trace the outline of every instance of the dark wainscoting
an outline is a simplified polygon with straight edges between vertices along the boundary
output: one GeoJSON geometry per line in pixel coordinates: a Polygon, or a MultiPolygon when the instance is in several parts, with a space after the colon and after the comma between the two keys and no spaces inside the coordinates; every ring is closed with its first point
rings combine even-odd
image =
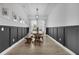
{"type": "Polygon", "coordinates": [[[46,33],[55,39],[58,40],[57,37],[58,39],[57,35],[58,37],[58,29],[55,27],[48,27],[50,28],[46,28],[46,33]]]}
{"type": "Polygon", "coordinates": [[[27,26],[26,30],[28,34],[29,32],[29,28],[27,26]]]}
{"type": "Polygon", "coordinates": [[[17,37],[18,39],[17,32],[17,27],[10,27],[10,45],[11,45],[18,41],[18,40],[17,37]]]}
{"type": "Polygon", "coordinates": [[[21,27],[18,27],[18,40],[20,40],[22,35],[21,32],[21,27]]]}
{"type": "Polygon", "coordinates": [[[65,45],[65,28],[63,27],[58,27],[58,42],[59,42],[64,45],[65,45]]]}
{"type": "Polygon", "coordinates": [[[22,38],[28,34],[29,30],[29,28],[27,27],[19,27],[9,26],[5,26],[1,25],[0,28],[0,52],[4,51],[6,49],[12,45],[16,42],[20,40],[22,38]]]}
{"type": "Polygon", "coordinates": [[[47,27],[46,30],[46,34],[50,35],[50,36],[59,42],[63,45],[65,46],[77,54],[79,54],[79,26],[66,26],[62,27],[47,27]]]}
{"type": "Polygon", "coordinates": [[[58,28],[56,27],[53,28],[54,32],[54,40],[55,38],[58,42],[58,28]]]}
{"type": "Polygon", "coordinates": [[[73,26],[69,27],[65,27],[65,37],[66,47],[67,47],[76,53],[79,54],[79,26],[73,26]]]}
{"type": "Polygon", "coordinates": [[[4,26],[0,26],[0,52],[1,52],[8,47],[9,47],[9,27],[4,26]]]}

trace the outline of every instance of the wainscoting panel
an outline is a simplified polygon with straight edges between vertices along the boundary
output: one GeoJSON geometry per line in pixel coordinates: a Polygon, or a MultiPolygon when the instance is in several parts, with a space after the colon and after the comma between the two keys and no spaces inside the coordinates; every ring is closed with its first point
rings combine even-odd
{"type": "Polygon", "coordinates": [[[65,28],[63,27],[58,27],[58,42],[59,42],[64,45],[65,45],[65,28]]]}
{"type": "Polygon", "coordinates": [[[17,27],[11,27],[10,30],[11,28],[10,33],[10,45],[11,45],[18,41],[18,36],[17,35],[18,31],[17,33],[17,27]]]}
{"type": "Polygon", "coordinates": [[[25,35],[25,27],[24,29],[24,37],[25,35]]]}
{"type": "Polygon", "coordinates": [[[21,38],[21,27],[18,27],[18,40],[22,39],[21,38]]]}
{"type": "Polygon", "coordinates": [[[79,27],[77,26],[73,26],[69,27],[66,27],[65,30],[65,42],[67,47],[76,53],[79,54],[79,50],[78,52],[79,48],[78,49],[79,43],[78,45],[79,41],[79,27]]]}
{"type": "Polygon", "coordinates": [[[49,31],[51,35],[51,37],[55,38],[54,37],[54,28],[50,28],[50,31],[49,31]]]}
{"type": "Polygon", "coordinates": [[[50,28],[46,28],[46,33],[49,35],[54,38],[54,28],[48,27],[50,28]]]}
{"type": "Polygon", "coordinates": [[[24,28],[21,28],[22,32],[22,37],[24,37],[24,28]]]}
{"type": "Polygon", "coordinates": [[[27,35],[29,32],[29,27],[26,27],[27,31],[27,35]]]}
{"type": "Polygon", "coordinates": [[[58,41],[58,28],[56,27],[54,27],[54,37],[52,37],[58,41]]]}
{"type": "Polygon", "coordinates": [[[77,54],[79,54],[79,26],[65,26],[63,27],[51,27],[53,28],[47,27],[46,30],[47,32],[46,33],[55,39],[63,45],[65,46],[77,54]],[[55,34],[52,34],[53,33],[55,34]]]}
{"type": "Polygon", "coordinates": [[[9,48],[9,27],[4,26],[0,26],[0,52],[1,52],[7,48],[8,46],[9,48]]]}
{"type": "Polygon", "coordinates": [[[24,28],[24,32],[25,36],[24,34],[25,37],[27,32],[26,29],[27,28],[24,28]]]}
{"type": "Polygon", "coordinates": [[[53,32],[51,28],[48,29],[48,33],[52,38],[52,34],[53,32]]]}
{"type": "Polygon", "coordinates": [[[0,29],[0,52],[4,51],[6,49],[10,46],[12,45],[19,40],[25,36],[26,36],[29,31],[29,27],[20,27],[8,26],[2,26],[1,24],[0,29]]]}
{"type": "Polygon", "coordinates": [[[53,27],[50,27],[46,28],[46,33],[52,37],[53,38],[55,38],[55,34],[54,36],[55,32],[54,34],[55,29],[53,27]]]}

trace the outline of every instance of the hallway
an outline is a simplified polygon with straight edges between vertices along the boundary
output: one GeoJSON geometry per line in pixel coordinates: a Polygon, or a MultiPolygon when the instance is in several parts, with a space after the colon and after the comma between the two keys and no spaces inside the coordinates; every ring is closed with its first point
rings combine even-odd
{"type": "MultiPolygon", "coordinates": [[[[34,45],[34,43],[30,43],[32,44],[30,45],[25,44],[26,39],[25,41],[25,39],[21,42],[14,48],[7,52],[6,55],[70,55],[71,53],[67,51],[61,47],[57,44],[55,43],[57,42],[52,41],[47,34],[45,38],[44,36],[44,40],[43,44],[39,45],[41,46],[37,45],[34,45]]],[[[72,52],[73,55],[75,53],[72,52]]]]}
{"type": "Polygon", "coordinates": [[[75,54],[79,55],[79,3],[0,3],[0,54],[5,55],[77,55],[75,54]],[[32,43],[32,41],[34,37],[35,40],[32,43]],[[26,43],[30,43],[32,44],[25,44],[26,41],[26,43]],[[27,34],[33,34],[31,35],[27,36],[29,35],[27,34]],[[38,42],[38,43],[38,44],[34,44],[36,43],[38,42]],[[42,43],[39,44],[39,43],[40,42],[42,43]],[[44,37],[44,42],[43,40],[44,37]],[[26,36],[28,37],[25,37],[26,36]]]}

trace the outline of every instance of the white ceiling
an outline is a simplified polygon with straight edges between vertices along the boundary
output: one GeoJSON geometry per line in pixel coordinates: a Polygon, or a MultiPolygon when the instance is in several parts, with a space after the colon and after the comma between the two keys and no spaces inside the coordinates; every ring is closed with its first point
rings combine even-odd
{"type": "Polygon", "coordinates": [[[29,19],[35,19],[35,15],[37,14],[36,9],[37,7],[39,10],[38,9],[39,19],[47,19],[48,16],[52,11],[57,4],[55,3],[25,3],[27,4],[23,3],[25,4],[21,4],[25,12],[28,16],[29,19]]]}
{"type": "MultiPolygon", "coordinates": [[[[28,22],[31,20],[35,20],[35,16],[37,12],[36,13],[36,8],[40,9],[38,11],[39,16],[39,20],[47,20],[48,18],[48,17],[58,4],[59,3],[0,3],[0,7],[1,6],[0,8],[5,7],[8,8],[10,15],[12,15],[11,12],[14,11],[15,12],[17,16],[19,16],[23,18],[26,24],[30,23],[28,22]],[[30,20],[29,20],[29,19],[30,19],[30,20]]],[[[9,21],[9,20],[8,19],[8,21],[9,21]]],[[[13,21],[13,20],[12,19],[12,21],[13,21]]]]}
{"type": "Polygon", "coordinates": [[[45,10],[48,4],[28,4],[29,10],[29,15],[35,15],[36,13],[36,8],[38,8],[38,11],[39,15],[44,15],[45,14],[45,10]]]}

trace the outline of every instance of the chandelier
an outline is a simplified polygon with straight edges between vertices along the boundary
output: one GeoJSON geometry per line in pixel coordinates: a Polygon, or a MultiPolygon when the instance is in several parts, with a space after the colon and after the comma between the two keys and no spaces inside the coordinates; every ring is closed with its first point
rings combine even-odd
{"type": "Polygon", "coordinates": [[[38,10],[40,9],[36,8],[36,13],[35,18],[37,22],[37,33],[39,30],[38,21],[39,17],[38,10]]]}
{"type": "Polygon", "coordinates": [[[37,7],[36,10],[36,14],[35,18],[38,19],[39,18],[38,9],[37,7]]]}
{"type": "Polygon", "coordinates": [[[37,22],[37,26],[38,28],[38,24],[39,14],[38,12],[39,10],[37,7],[36,9],[36,13],[35,18],[37,22]]]}

